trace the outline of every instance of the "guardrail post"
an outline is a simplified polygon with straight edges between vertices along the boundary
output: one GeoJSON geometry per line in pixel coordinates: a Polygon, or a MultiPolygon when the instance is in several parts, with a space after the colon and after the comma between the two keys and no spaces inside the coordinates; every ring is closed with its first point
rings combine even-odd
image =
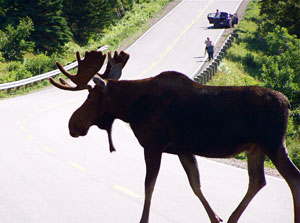
{"type": "Polygon", "coordinates": [[[197,75],[195,78],[194,76],[194,81],[198,82],[199,83],[200,83],[200,79],[197,75]]]}
{"type": "Polygon", "coordinates": [[[202,84],[207,84],[205,83],[212,79],[212,77],[217,71],[218,66],[220,65],[221,61],[226,54],[226,50],[232,46],[232,42],[233,42],[235,38],[238,38],[238,33],[232,33],[225,41],[219,52],[217,54],[214,59],[204,71],[195,77],[194,78],[196,81],[201,83],[202,84]]]}
{"type": "Polygon", "coordinates": [[[203,76],[200,74],[196,76],[198,80],[197,82],[201,84],[202,84],[203,76]]]}
{"type": "Polygon", "coordinates": [[[221,50],[222,53],[224,54],[223,57],[225,56],[227,47],[225,45],[221,50]]]}
{"type": "Polygon", "coordinates": [[[233,33],[231,34],[234,38],[238,38],[238,33],[233,33]]]}
{"type": "Polygon", "coordinates": [[[225,55],[225,53],[221,51],[220,50],[219,55],[221,57],[221,61],[222,59],[225,55]]]}
{"type": "Polygon", "coordinates": [[[204,84],[208,82],[209,74],[208,68],[207,70],[206,70],[203,72],[204,76],[204,84]]]}
{"type": "Polygon", "coordinates": [[[215,74],[215,70],[214,65],[211,64],[209,67],[210,69],[210,74],[209,79],[210,81],[215,74]]]}
{"type": "Polygon", "coordinates": [[[211,67],[208,67],[207,70],[208,72],[207,79],[206,83],[207,82],[211,79],[211,75],[212,71],[211,72],[211,67]]]}
{"type": "Polygon", "coordinates": [[[218,56],[217,55],[216,60],[220,61],[218,63],[218,65],[219,65],[222,59],[222,57],[219,53],[218,56]]]}
{"type": "Polygon", "coordinates": [[[218,63],[215,59],[214,63],[213,61],[212,64],[214,68],[214,72],[216,73],[217,71],[218,63]]]}
{"type": "Polygon", "coordinates": [[[200,84],[203,84],[204,83],[204,79],[203,74],[199,76],[200,80],[200,84]]]}

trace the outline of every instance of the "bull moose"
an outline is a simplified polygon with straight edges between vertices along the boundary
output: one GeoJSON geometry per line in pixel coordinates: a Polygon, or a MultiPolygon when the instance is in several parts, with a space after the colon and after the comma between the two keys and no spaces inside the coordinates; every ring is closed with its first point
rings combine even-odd
{"type": "Polygon", "coordinates": [[[205,208],[211,223],[217,223],[223,221],[215,213],[205,198],[201,190],[198,167],[195,156],[226,158],[234,156],[244,151],[247,155],[249,184],[246,194],[238,206],[228,219],[228,223],[236,223],[249,203],[260,189],[266,185],[264,173],[264,158],[268,156],[290,187],[294,204],[294,223],[300,223],[300,173],[288,157],[285,142],[285,138],[290,107],[288,99],[279,92],[258,86],[236,87],[207,86],[196,83],[183,74],[172,71],[163,72],[156,76],[140,80],[119,80],[123,68],[129,59],[129,55],[123,51],[115,52],[113,56],[108,52],[108,63],[103,74],[98,73],[107,56],[100,51],[90,51],[85,53],[85,58],[81,60],[79,52],[77,52],[78,70],[76,75],[69,74],[58,61],[57,66],[61,72],[77,85],[72,87],[60,77],[60,84],[50,77],[50,82],[56,87],[66,90],[77,90],[88,89],[89,95],[85,102],[72,115],[69,122],[70,135],[74,137],[87,135],[90,126],[95,125],[102,129],[107,131],[111,153],[115,150],[111,137],[112,125],[115,119],[119,119],[129,124],[139,142],[144,149],[144,155],[146,167],[144,206],[140,223],[149,223],[149,214],[152,195],[160,167],[162,153],[177,154],[186,173],[193,191],[205,208]],[[87,83],[93,78],[95,83],[93,87],[87,83]]]}

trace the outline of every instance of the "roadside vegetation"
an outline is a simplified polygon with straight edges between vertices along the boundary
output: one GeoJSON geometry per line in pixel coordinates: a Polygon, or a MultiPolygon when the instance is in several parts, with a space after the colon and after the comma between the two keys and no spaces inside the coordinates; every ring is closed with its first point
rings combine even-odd
{"type": "MultiPolygon", "coordinates": [[[[211,85],[259,85],[277,90],[285,94],[290,100],[292,107],[289,124],[287,132],[287,146],[289,155],[297,167],[300,168],[300,84],[300,27],[299,29],[300,6],[298,2],[293,0],[283,1],[264,0],[264,1],[255,0],[250,2],[248,6],[243,19],[234,31],[238,33],[238,38],[227,52],[226,58],[222,61],[214,78],[208,83],[211,85]]],[[[245,155],[241,154],[237,158],[245,159],[245,155]]]]}
{"type": "MultiPolygon", "coordinates": [[[[124,41],[131,42],[149,28],[147,21],[161,11],[171,0],[158,0],[154,1],[146,0],[115,0],[109,1],[89,0],[85,1],[71,0],[51,0],[47,1],[39,0],[34,0],[29,3],[24,0],[0,0],[0,84],[20,80],[41,74],[56,69],[55,61],[60,61],[63,65],[76,60],[75,52],[79,51],[83,57],[85,51],[96,49],[104,45],[109,45],[109,50],[112,51],[118,49],[124,41]]],[[[6,92],[0,92],[0,98],[8,97],[25,93],[41,87],[47,86],[49,81],[46,80],[32,86],[6,92]]]]}

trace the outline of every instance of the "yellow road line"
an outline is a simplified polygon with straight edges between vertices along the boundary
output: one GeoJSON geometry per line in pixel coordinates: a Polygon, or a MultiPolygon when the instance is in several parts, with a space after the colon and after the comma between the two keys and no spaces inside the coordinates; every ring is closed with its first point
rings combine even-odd
{"type": "Polygon", "coordinates": [[[134,192],[133,192],[130,190],[121,186],[117,185],[113,185],[113,188],[125,194],[135,198],[141,198],[142,196],[134,192]]]}
{"type": "Polygon", "coordinates": [[[73,162],[68,162],[69,165],[76,169],[81,171],[85,171],[86,169],[77,164],[73,162]]]}
{"type": "Polygon", "coordinates": [[[199,19],[200,17],[203,13],[208,7],[211,3],[211,0],[204,8],[204,9],[200,11],[200,12],[192,21],[185,29],[185,30],[181,32],[173,42],[172,44],[168,46],[166,50],[158,57],[156,61],[155,61],[146,69],[142,72],[142,76],[144,76],[156,66],[175,46],[179,41],[188,31],[199,19]]]}
{"type": "Polygon", "coordinates": [[[21,132],[22,131],[26,131],[26,129],[22,124],[20,127],[21,132]]]}
{"type": "Polygon", "coordinates": [[[66,100],[62,102],[58,103],[54,103],[50,105],[49,105],[46,107],[38,109],[36,111],[34,111],[38,113],[47,111],[55,109],[66,105],[71,104],[77,101],[79,101],[79,99],[69,99],[67,100],[66,100]]]}
{"type": "Polygon", "coordinates": [[[48,147],[42,146],[41,148],[45,151],[49,153],[53,153],[53,150],[49,149],[48,147]]]}
{"type": "Polygon", "coordinates": [[[34,137],[28,134],[25,136],[30,140],[34,140],[34,137]]]}

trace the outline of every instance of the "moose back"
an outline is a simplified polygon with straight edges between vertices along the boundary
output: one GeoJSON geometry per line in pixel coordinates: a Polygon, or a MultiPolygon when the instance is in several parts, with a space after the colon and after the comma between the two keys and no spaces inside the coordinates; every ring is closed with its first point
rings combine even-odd
{"type": "Polygon", "coordinates": [[[188,177],[192,189],[203,205],[211,222],[216,223],[223,221],[213,210],[204,196],[201,190],[198,167],[195,155],[224,158],[231,157],[245,151],[247,155],[249,179],[249,186],[245,196],[229,218],[227,223],[236,223],[254,196],[266,183],[264,173],[264,160],[266,155],[270,158],[291,189],[294,203],[294,223],[300,223],[300,173],[290,160],[286,152],[285,141],[290,105],[288,99],[282,94],[276,91],[256,86],[248,87],[225,87],[201,85],[191,80],[183,74],[172,71],[164,72],[154,77],[140,80],[119,80],[122,70],[130,56],[124,52],[115,52],[113,56],[109,53],[107,66],[105,71],[102,75],[97,73],[103,65],[106,55],[99,51],[87,52],[83,61],[77,52],[78,65],[78,73],[73,75],[64,70],[61,64],[57,63],[58,68],[75,83],[74,88],[61,78],[59,83],[50,78],[51,83],[58,88],[66,90],[77,90],[88,89],[89,93],[88,97],[81,107],[74,112],[69,122],[69,129],[71,136],[75,137],[87,135],[90,126],[95,125],[108,132],[110,151],[115,151],[111,136],[112,126],[114,119],[120,119],[129,124],[143,149],[146,166],[145,195],[143,211],[140,223],[149,223],[149,218],[151,199],[160,166],[162,153],[169,153],[178,155],[180,161],[188,177]],[[96,84],[93,88],[87,83],[93,78],[96,84]]]}

